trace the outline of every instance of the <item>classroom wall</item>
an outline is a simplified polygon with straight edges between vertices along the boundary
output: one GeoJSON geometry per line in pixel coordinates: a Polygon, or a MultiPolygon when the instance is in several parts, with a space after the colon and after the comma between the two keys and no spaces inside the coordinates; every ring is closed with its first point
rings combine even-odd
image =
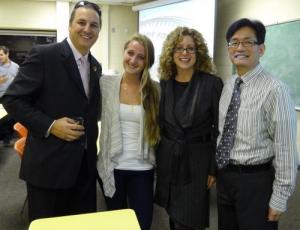
{"type": "Polygon", "coordinates": [[[227,0],[217,0],[217,11],[215,41],[215,49],[214,53],[216,66],[217,65],[220,76],[225,79],[230,77],[232,69],[230,62],[227,55],[227,50],[226,45],[225,34],[228,26],[234,21],[238,19],[243,17],[247,17],[260,20],[266,25],[274,24],[278,22],[290,21],[291,20],[300,19],[300,0],[253,0],[249,1],[227,0]]]}
{"type": "MultiPolygon", "coordinates": [[[[64,12],[67,11],[71,11],[75,3],[69,3],[66,1],[58,1],[58,5],[56,1],[6,0],[1,0],[0,13],[0,29],[31,30],[44,30],[57,31],[57,36],[59,41],[68,35],[68,30],[61,27],[62,23],[66,27],[68,26],[68,16],[70,12],[64,12]],[[63,16],[67,16],[67,18],[60,18],[63,16]]],[[[130,6],[104,5],[100,5],[102,12],[102,28],[99,35],[99,38],[91,50],[91,51],[98,61],[101,62],[104,72],[111,70],[115,72],[122,72],[122,62],[121,58],[123,47],[123,45],[128,38],[130,36],[137,31],[137,13],[132,11],[130,6]]]]}
{"type": "Polygon", "coordinates": [[[98,60],[102,65],[103,73],[121,73],[123,68],[122,63],[123,45],[131,35],[137,32],[138,28],[138,14],[132,11],[131,7],[126,6],[109,5],[105,4],[100,6],[102,13],[102,27],[99,36],[98,40],[91,50],[93,54],[98,60]]]}
{"type": "Polygon", "coordinates": [[[31,1],[5,0],[1,0],[0,7],[0,29],[7,29],[42,30],[56,30],[56,2],[52,2],[46,1],[48,2],[31,1]]]}
{"type": "MultiPolygon", "coordinates": [[[[214,55],[216,64],[218,69],[218,75],[225,79],[229,78],[231,76],[232,66],[228,58],[226,45],[225,34],[228,27],[233,21],[243,17],[246,17],[260,20],[266,25],[274,24],[276,23],[300,19],[300,0],[253,0],[249,1],[229,0],[217,0],[217,15],[216,22],[215,45],[214,55]]],[[[300,112],[297,112],[298,123],[297,126],[298,131],[297,134],[297,141],[299,157],[300,160],[300,112]]],[[[267,46],[266,48],[266,52],[269,52],[267,46]]]]}
{"type": "Polygon", "coordinates": [[[138,16],[137,12],[133,12],[131,7],[124,6],[120,6],[111,5],[109,8],[109,12],[108,29],[107,34],[109,38],[108,41],[108,46],[110,51],[108,55],[109,61],[108,65],[108,69],[110,72],[121,73],[123,68],[122,59],[124,44],[130,36],[137,32],[138,28],[138,16]]]}

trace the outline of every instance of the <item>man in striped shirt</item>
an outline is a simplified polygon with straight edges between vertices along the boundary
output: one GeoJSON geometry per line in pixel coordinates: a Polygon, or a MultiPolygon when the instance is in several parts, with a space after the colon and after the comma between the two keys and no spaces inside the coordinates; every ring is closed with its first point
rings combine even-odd
{"type": "Polygon", "coordinates": [[[239,78],[243,81],[240,85],[240,102],[234,138],[229,145],[229,161],[222,165],[218,163],[219,168],[217,182],[218,211],[219,219],[219,230],[278,230],[278,220],[287,207],[287,201],[294,189],[298,163],[297,158],[296,135],[296,113],[287,88],[283,83],[275,79],[260,65],[259,60],[265,51],[264,43],[266,30],[262,23],[244,18],[232,23],[227,31],[226,37],[228,44],[228,50],[229,58],[236,68],[236,73],[231,80],[224,86],[219,106],[219,127],[220,135],[218,140],[217,161],[220,156],[218,152],[222,147],[222,133],[229,131],[224,128],[225,119],[230,101],[232,96],[235,79],[239,78]]]}

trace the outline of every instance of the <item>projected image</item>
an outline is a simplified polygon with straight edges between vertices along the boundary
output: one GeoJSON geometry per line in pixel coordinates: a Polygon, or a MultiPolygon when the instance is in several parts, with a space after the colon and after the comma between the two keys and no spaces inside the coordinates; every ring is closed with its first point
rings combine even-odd
{"type": "Polygon", "coordinates": [[[148,36],[152,41],[155,47],[155,62],[151,70],[151,76],[156,80],[158,80],[158,75],[157,71],[159,62],[159,58],[161,51],[163,43],[168,33],[174,29],[178,26],[185,26],[190,27],[196,29],[201,32],[207,43],[211,56],[213,52],[214,36],[215,3],[215,0],[191,0],[153,8],[139,11],[139,32],[148,36]]]}

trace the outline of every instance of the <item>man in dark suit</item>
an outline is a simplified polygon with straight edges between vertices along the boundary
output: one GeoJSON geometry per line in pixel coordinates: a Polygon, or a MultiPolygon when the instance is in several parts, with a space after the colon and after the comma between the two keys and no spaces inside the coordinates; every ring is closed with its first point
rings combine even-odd
{"type": "Polygon", "coordinates": [[[97,39],[101,26],[101,11],[96,4],[84,0],[76,4],[71,14],[69,22],[69,37],[60,43],[34,47],[30,52],[27,58],[20,68],[17,76],[6,92],[2,100],[5,108],[15,119],[27,127],[29,131],[19,177],[27,182],[29,219],[31,221],[38,218],[92,212],[96,211],[96,141],[98,134],[97,120],[100,109],[100,99],[99,78],[101,74],[101,66],[90,53],[90,49],[97,39]]]}

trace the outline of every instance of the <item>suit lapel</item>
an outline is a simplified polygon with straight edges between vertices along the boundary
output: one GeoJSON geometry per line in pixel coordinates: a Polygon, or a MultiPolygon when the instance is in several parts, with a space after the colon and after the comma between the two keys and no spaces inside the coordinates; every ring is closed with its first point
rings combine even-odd
{"type": "Polygon", "coordinates": [[[172,79],[167,81],[166,80],[165,87],[164,104],[164,109],[165,119],[169,122],[176,126],[177,124],[174,115],[174,98],[173,81],[172,79]]]}
{"type": "Polygon", "coordinates": [[[79,70],[75,59],[71,49],[66,39],[61,43],[62,47],[61,52],[63,60],[64,66],[71,80],[74,81],[74,82],[83,96],[87,98],[85,93],[79,70]]]}
{"type": "Polygon", "coordinates": [[[89,83],[90,91],[90,98],[93,94],[94,89],[97,89],[97,87],[95,86],[99,85],[99,79],[102,73],[102,71],[101,67],[93,56],[90,53],[89,57],[90,67],[90,79],[89,83]]]}

